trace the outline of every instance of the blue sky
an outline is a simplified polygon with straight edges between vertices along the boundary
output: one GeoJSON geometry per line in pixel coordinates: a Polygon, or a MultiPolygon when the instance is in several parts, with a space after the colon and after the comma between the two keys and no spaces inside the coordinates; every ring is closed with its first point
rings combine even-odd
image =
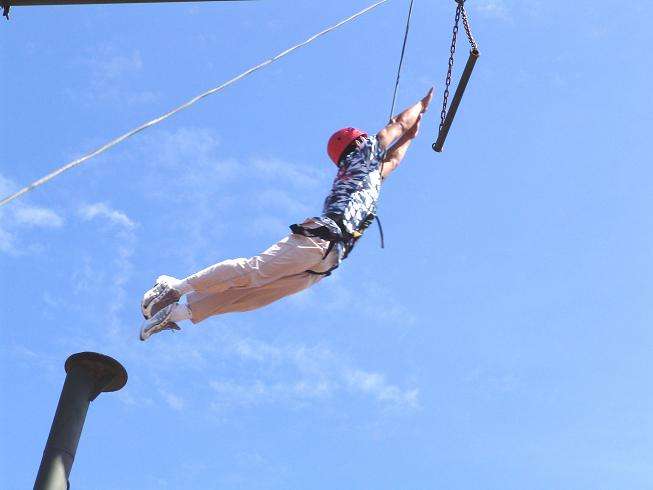
{"type": "MultiPolygon", "coordinates": [[[[122,392],[100,396],[91,406],[72,475],[72,488],[85,489],[354,489],[652,489],[653,426],[651,300],[653,289],[653,180],[649,147],[653,110],[646,48],[651,42],[652,8],[645,2],[469,0],[468,9],[483,53],[443,154],[432,152],[454,8],[453,2],[417,2],[398,102],[404,107],[436,84],[435,104],[401,169],[385,184],[380,205],[388,245],[381,251],[373,229],[336,273],[310,290],[259,311],[222,316],[138,343],[139,297],[159,273],[183,276],[221,259],[255,254],[286,234],[288,224],[318,213],[333,174],[324,145],[333,130],[349,124],[377,131],[387,119],[407,2],[394,0],[357,21],[80,167],[0,210],[0,255],[2,298],[0,445],[1,488],[18,489],[32,485],[64,377],[63,362],[70,353],[92,349],[116,357],[131,376],[122,392]]],[[[0,192],[3,196],[81,154],[366,6],[366,2],[264,2],[41,8],[16,8],[1,28],[0,192]]],[[[465,60],[466,45],[461,43],[458,69],[465,60]]]]}

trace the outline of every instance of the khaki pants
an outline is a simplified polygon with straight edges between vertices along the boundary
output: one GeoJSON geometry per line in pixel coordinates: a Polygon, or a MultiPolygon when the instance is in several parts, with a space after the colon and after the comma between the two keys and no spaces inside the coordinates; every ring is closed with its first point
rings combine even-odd
{"type": "MultiPolygon", "coordinates": [[[[321,280],[325,276],[307,273],[307,269],[318,272],[325,271],[336,265],[338,258],[336,250],[332,251],[323,261],[329,242],[320,238],[290,234],[259,255],[249,258],[229,259],[211,266],[187,278],[194,291],[187,296],[188,305],[192,313],[192,322],[197,323],[211,316],[224,313],[248,311],[262,307],[282,298],[296,293],[307,288],[321,280]]],[[[312,221],[308,220],[303,224],[310,228],[312,221]]]]}

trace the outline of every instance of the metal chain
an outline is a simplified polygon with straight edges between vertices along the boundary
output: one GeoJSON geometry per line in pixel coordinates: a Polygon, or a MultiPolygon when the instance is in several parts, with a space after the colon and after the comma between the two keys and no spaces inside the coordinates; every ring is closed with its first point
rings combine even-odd
{"type": "Polygon", "coordinates": [[[448,62],[448,69],[446,77],[441,114],[440,131],[444,125],[447,113],[448,99],[449,98],[452,73],[454,64],[458,30],[459,30],[459,23],[463,6],[462,8],[462,3],[458,3],[453,30],[452,40],[450,48],[450,56],[448,62]]]}
{"type": "Polygon", "coordinates": [[[441,120],[439,129],[441,130],[444,125],[447,113],[448,101],[450,93],[450,89],[452,74],[455,58],[457,39],[459,28],[460,18],[462,17],[465,32],[473,51],[478,52],[478,45],[472,33],[464,6],[465,0],[455,0],[458,5],[457,6],[450,50],[450,54],[443,98],[443,104],[441,112],[441,120]]]}
{"type": "Polygon", "coordinates": [[[466,12],[463,4],[460,4],[464,28],[468,39],[471,46],[474,51],[478,51],[478,46],[474,37],[471,30],[466,12]]]}

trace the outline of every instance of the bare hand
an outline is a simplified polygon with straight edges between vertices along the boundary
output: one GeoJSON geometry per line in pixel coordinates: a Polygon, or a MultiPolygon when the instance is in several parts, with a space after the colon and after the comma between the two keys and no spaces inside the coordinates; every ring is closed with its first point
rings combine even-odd
{"type": "Polygon", "coordinates": [[[407,130],[405,134],[408,138],[413,139],[418,135],[421,122],[422,118],[422,114],[420,114],[417,119],[413,126],[407,130]]]}
{"type": "Polygon", "coordinates": [[[422,100],[421,98],[422,110],[421,112],[422,114],[426,112],[429,106],[433,96],[433,92],[434,88],[432,86],[422,100]]]}

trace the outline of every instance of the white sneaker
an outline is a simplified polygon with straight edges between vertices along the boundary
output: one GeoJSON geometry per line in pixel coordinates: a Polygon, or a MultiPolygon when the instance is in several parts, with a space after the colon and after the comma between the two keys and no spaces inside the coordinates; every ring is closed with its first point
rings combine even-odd
{"type": "Polygon", "coordinates": [[[177,303],[173,303],[159,310],[153,317],[144,321],[141,327],[139,337],[141,341],[145,341],[152,335],[168,329],[175,330],[181,330],[179,326],[174,322],[170,320],[171,315],[177,303]]]}
{"type": "Polygon", "coordinates": [[[141,310],[145,319],[149,319],[159,311],[169,305],[178,301],[181,297],[181,293],[170,286],[170,283],[178,280],[170,276],[163,275],[158,277],[153,287],[144,293],[141,304],[141,310]]]}

